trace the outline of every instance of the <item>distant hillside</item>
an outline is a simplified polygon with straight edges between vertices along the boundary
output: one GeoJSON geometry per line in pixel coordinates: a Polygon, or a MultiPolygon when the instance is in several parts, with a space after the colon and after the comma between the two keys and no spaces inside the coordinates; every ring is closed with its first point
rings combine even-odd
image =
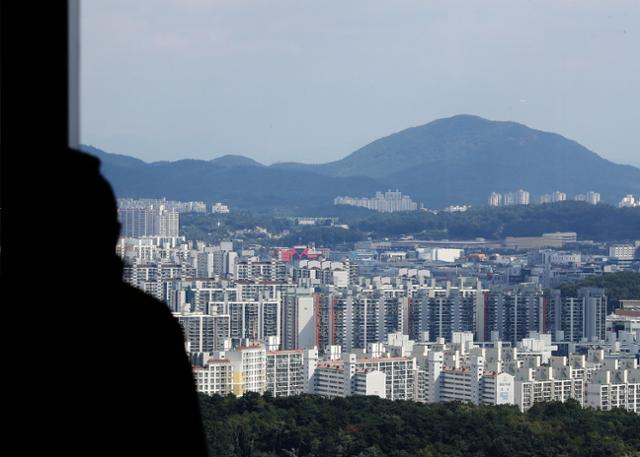
{"type": "Polygon", "coordinates": [[[139,159],[124,155],[108,153],[95,147],[88,145],[82,145],[81,148],[83,151],[100,159],[103,165],[103,169],[106,166],[110,166],[128,168],[132,168],[143,167],[147,165],[147,163],[139,159]]]}
{"type": "MultiPolygon", "coordinates": [[[[460,115],[449,118],[440,119],[419,127],[410,128],[372,142],[341,160],[312,168],[319,172],[334,176],[366,176],[379,179],[390,187],[397,187],[429,206],[440,206],[453,203],[483,204],[491,191],[504,192],[524,188],[536,196],[562,189],[571,199],[574,194],[592,190],[599,191],[607,201],[616,202],[627,193],[640,193],[640,169],[630,166],[616,164],[604,159],[579,144],[560,135],[532,129],[519,123],[491,121],[476,116],[460,115]]],[[[294,168],[295,164],[287,164],[287,168],[294,168]]]]}
{"type": "Polygon", "coordinates": [[[268,167],[244,156],[225,156],[209,161],[187,161],[147,163],[125,156],[109,154],[94,148],[88,150],[102,159],[105,173],[115,184],[119,195],[136,196],[161,194],[173,198],[183,194],[209,201],[212,197],[234,201],[247,207],[257,204],[263,205],[330,206],[337,195],[368,196],[377,190],[396,188],[431,208],[464,203],[482,205],[491,191],[505,192],[522,188],[531,192],[533,197],[558,190],[566,192],[569,197],[591,190],[600,192],[605,201],[616,202],[627,193],[640,194],[640,168],[612,163],[573,141],[556,134],[535,130],[518,123],[491,121],[476,116],[459,115],[401,131],[370,143],[341,160],[319,165],[292,163],[279,163],[268,167]]]}
{"type": "Polygon", "coordinates": [[[258,165],[244,165],[245,161],[237,161],[224,158],[211,161],[187,160],[147,163],[123,156],[110,154],[95,148],[84,150],[100,158],[102,163],[101,171],[112,185],[117,196],[139,198],[144,197],[155,198],[166,197],[170,199],[187,200],[222,201],[236,207],[251,209],[284,208],[293,211],[302,211],[309,208],[325,208],[332,204],[335,194],[349,194],[353,192],[364,195],[372,194],[380,187],[380,183],[368,177],[347,178],[332,177],[310,172],[295,172],[258,165]]]}
{"type": "Polygon", "coordinates": [[[231,168],[232,167],[245,166],[249,166],[264,167],[264,165],[250,158],[238,155],[225,155],[220,157],[219,157],[212,160],[209,162],[215,165],[231,168]]]}

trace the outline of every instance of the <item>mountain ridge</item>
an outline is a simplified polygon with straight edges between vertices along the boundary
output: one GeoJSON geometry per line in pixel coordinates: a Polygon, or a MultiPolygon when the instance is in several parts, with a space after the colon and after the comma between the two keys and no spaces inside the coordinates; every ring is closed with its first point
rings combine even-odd
{"type": "Polygon", "coordinates": [[[457,115],[400,131],[377,139],[339,160],[322,164],[309,164],[289,162],[266,165],[244,156],[226,155],[207,161],[191,159],[172,162],[146,162],[123,155],[113,155],[93,147],[88,151],[102,159],[106,177],[114,181],[117,195],[160,191],[151,183],[153,170],[164,183],[166,196],[185,195],[184,187],[191,188],[189,195],[199,195],[201,199],[208,200],[206,190],[193,189],[193,182],[181,182],[172,178],[171,169],[176,176],[199,176],[198,181],[207,182],[206,175],[228,184],[224,189],[208,185],[209,190],[218,189],[221,199],[231,198],[244,205],[254,198],[269,206],[269,196],[275,201],[300,207],[312,202],[330,205],[334,197],[340,195],[367,196],[378,190],[396,188],[429,206],[468,203],[484,203],[490,191],[505,192],[523,188],[535,195],[561,190],[567,193],[568,197],[591,190],[601,192],[605,201],[616,202],[627,193],[640,193],[640,169],[629,165],[620,165],[603,158],[576,142],[556,133],[537,130],[513,121],[493,121],[472,115],[457,115]],[[225,173],[236,180],[230,182],[225,173]],[[124,175],[130,180],[138,182],[125,182],[124,175]],[[256,181],[247,185],[247,178],[256,181]],[[266,192],[259,192],[262,185],[266,192]]]}

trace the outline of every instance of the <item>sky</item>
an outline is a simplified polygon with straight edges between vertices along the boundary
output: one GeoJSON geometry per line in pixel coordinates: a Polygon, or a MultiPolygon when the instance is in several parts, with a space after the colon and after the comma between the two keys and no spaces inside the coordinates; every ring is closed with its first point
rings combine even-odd
{"type": "Polygon", "coordinates": [[[611,161],[640,166],[639,108],[640,104],[640,0],[134,0],[86,0],[81,2],[81,141],[113,153],[126,154],[146,160],[210,159],[227,154],[245,155],[266,164],[287,161],[318,163],[339,159],[372,141],[403,129],[461,113],[478,115],[489,119],[516,121],[537,129],[555,132],[578,142],[611,161]]]}

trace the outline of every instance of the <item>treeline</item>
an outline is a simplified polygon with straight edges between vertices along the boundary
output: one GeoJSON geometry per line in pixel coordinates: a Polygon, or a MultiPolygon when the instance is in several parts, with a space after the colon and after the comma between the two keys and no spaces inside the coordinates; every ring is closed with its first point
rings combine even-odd
{"type": "Polygon", "coordinates": [[[470,239],[478,237],[489,239],[502,239],[507,236],[538,236],[545,232],[574,231],[578,233],[579,238],[600,241],[637,239],[640,235],[640,208],[618,208],[608,205],[592,205],[581,202],[563,202],[554,204],[534,205],[521,205],[499,208],[483,207],[470,209],[465,212],[449,213],[441,211],[437,214],[421,212],[386,214],[376,214],[352,223],[353,228],[376,237],[386,237],[406,235],[410,234],[419,236],[456,239],[470,239]]]}
{"type": "Polygon", "coordinates": [[[617,272],[586,278],[583,280],[575,282],[565,283],[560,286],[561,294],[565,297],[576,297],[578,289],[584,287],[591,287],[604,288],[608,303],[608,312],[611,312],[620,306],[620,300],[627,299],[640,299],[640,273],[632,272],[617,272]]]}
{"type": "Polygon", "coordinates": [[[314,242],[328,246],[356,242],[370,237],[374,239],[391,238],[410,235],[423,239],[472,239],[480,237],[488,239],[502,239],[508,236],[538,236],[545,232],[566,231],[576,231],[579,238],[600,241],[631,240],[640,238],[640,208],[618,208],[608,205],[592,205],[581,202],[564,202],[552,204],[526,206],[522,205],[501,208],[481,207],[458,213],[440,212],[436,214],[420,211],[388,214],[365,211],[358,207],[353,213],[340,208],[340,222],[349,225],[349,230],[335,227],[299,226],[279,213],[238,211],[225,215],[182,214],[181,219],[181,232],[191,239],[213,241],[227,237],[235,230],[250,229],[260,226],[272,233],[279,233],[286,229],[290,233],[281,240],[272,242],[265,240],[266,244],[298,244],[314,242]]]}
{"type": "Polygon", "coordinates": [[[180,234],[185,236],[190,240],[199,240],[214,243],[219,241],[228,239],[232,233],[238,230],[252,230],[259,226],[267,230],[272,233],[278,233],[293,227],[293,223],[289,219],[273,214],[270,215],[244,210],[234,211],[228,214],[210,214],[190,213],[180,214],[180,234]]]}
{"type": "Polygon", "coordinates": [[[383,400],[376,397],[353,397],[329,400],[309,395],[285,398],[248,394],[243,397],[201,396],[201,408],[211,456],[265,457],[270,456],[307,457],[382,457],[489,456],[493,457],[542,456],[582,456],[586,457],[637,456],[640,452],[640,416],[623,410],[601,411],[581,408],[577,402],[537,404],[524,415],[515,406],[475,406],[461,403],[421,404],[416,402],[383,400]]]}

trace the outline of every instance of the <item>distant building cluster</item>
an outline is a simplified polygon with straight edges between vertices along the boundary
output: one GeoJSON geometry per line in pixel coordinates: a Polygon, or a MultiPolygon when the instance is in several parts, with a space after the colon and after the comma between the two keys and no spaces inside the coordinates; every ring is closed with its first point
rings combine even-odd
{"type": "Polygon", "coordinates": [[[179,213],[174,209],[168,209],[163,205],[150,204],[145,207],[122,207],[118,209],[118,216],[121,226],[121,235],[124,237],[144,237],[148,236],[171,237],[177,237],[179,234],[179,213]]]}
{"type": "MultiPolygon", "coordinates": [[[[488,198],[488,205],[494,207],[516,205],[525,205],[530,203],[530,196],[529,192],[522,190],[503,194],[492,192],[488,198]]],[[[544,194],[539,197],[539,204],[553,203],[567,201],[568,198],[566,193],[561,191],[555,191],[548,194],[544,194]]],[[[581,201],[596,205],[600,202],[601,196],[598,192],[588,191],[588,192],[575,195],[573,199],[576,201],[581,201]]]]}
{"type": "Polygon", "coordinates": [[[287,219],[291,221],[296,225],[303,226],[334,226],[338,225],[339,218],[335,217],[288,217],[287,219]]]}
{"type": "Polygon", "coordinates": [[[118,207],[121,209],[141,209],[156,208],[163,206],[165,210],[174,211],[181,213],[187,213],[192,212],[203,213],[207,213],[207,206],[205,202],[199,201],[190,201],[186,202],[178,201],[173,201],[164,199],[144,199],[118,198],[118,207]]]}
{"type": "Polygon", "coordinates": [[[575,201],[582,201],[595,205],[599,204],[601,200],[601,196],[599,192],[590,191],[584,194],[577,194],[574,198],[575,201]]]}
{"type": "Polygon", "coordinates": [[[118,207],[122,209],[147,209],[152,207],[157,208],[161,206],[166,210],[173,211],[180,213],[230,213],[228,205],[218,202],[209,205],[202,201],[176,201],[163,199],[146,199],[118,198],[118,207]]]}
{"type": "Polygon", "coordinates": [[[350,252],[306,245],[273,247],[227,241],[212,244],[178,237],[156,236],[122,237],[116,251],[124,262],[124,280],[165,302],[182,327],[198,391],[207,394],[269,393],[279,397],[306,393],[331,398],[361,395],[429,403],[455,401],[489,405],[510,404],[525,411],[538,402],[574,399],[583,405],[602,409],[621,408],[640,413],[640,300],[625,300],[613,313],[607,289],[586,287],[562,294],[560,284],[613,271],[637,269],[639,241],[602,245],[598,251],[592,242],[579,242],[576,232],[555,232],[536,237],[512,237],[500,242],[482,240],[460,241],[406,239],[358,242],[350,252]]]}
{"type": "MultiPolygon", "coordinates": [[[[588,191],[587,193],[574,195],[573,201],[579,201],[586,202],[593,205],[596,205],[600,203],[601,197],[600,193],[592,191],[588,191]]],[[[539,199],[540,204],[561,202],[567,200],[567,193],[559,191],[555,191],[554,193],[541,195],[539,199]]]]}
{"type": "Polygon", "coordinates": [[[403,195],[398,190],[394,191],[389,190],[386,192],[377,192],[374,198],[365,198],[342,196],[337,197],[333,200],[335,205],[347,205],[361,207],[376,211],[389,213],[403,211],[414,211],[418,209],[418,204],[412,200],[408,195],[403,195]]]}
{"type": "Polygon", "coordinates": [[[230,213],[230,208],[226,205],[219,202],[212,204],[211,211],[213,213],[226,214],[230,213]]]}
{"type": "Polygon", "coordinates": [[[504,245],[509,248],[520,250],[547,248],[560,248],[567,244],[576,243],[577,241],[577,232],[553,232],[551,233],[545,233],[540,236],[516,237],[506,237],[504,241],[504,245]]]}
{"type": "Polygon", "coordinates": [[[471,207],[468,205],[451,205],[443,209],[446,212],[465,212],[471,207]]]}
{"type": "Polygon", "coordinates": [[[273,250],[273,257],[280,261],[283,261],[287,263],[297,260],[309,259],[314,260],[319,258],[327,254],[329,250],[317,249],[314,247],[308,247],[303,245],[301,246],[295,246],[292,248],[286,248],[278,247],[273,250]]]}
{"type": "MultiPolygon", "coordinates": [[[[573,353],[569,355],[552,355],[559,347],[552,342],[551,335],[532,332],[516,344],[496,340],[474,341],[472,332],[455,332],[448,343],[442,338],[415,341],[400,333],[389,333],[383,342],[370,343],[363,349],[345,350],[341,345],[329,345],[322,355],[315,346],[309,349],[278,349],[280,341],[274,337],[267,338],[265,342],[246,342],[236,348],[191,354],[197,390],[202,393],[240,396],[248,392],[269,393],[278,398],[305,393],[331,398],[365,395],[371,395],[392,400],[406,400],[427,403],[457,401],[480,405],[515,405],[523,412],[540,402],[574,400],[584,406],[607,410],[618,408],[640,413],[640,371],[636,358],[612,358],[604,347],[588,349],[586,353],[573,353]]],[[[195,341],[202,336],[201,315],[177,316],[195,341]]]]}
{"type": "Polygon", "coordinates": [[[539,199],[540,204],[548,203],[552,203],[566,201],[567,199],[567,194],[563,192],[559,191],[555,191],[554,193],[541,195],[539,199]]]}
{"type": "Polygon", "coordinates": [[[502,194],[494,192],[490,194],[488,201],[489,205],[496,207],[502,206],[523,205],[528,205],[530,202],[530,193],[527,191],[521,189],[514,192],[510,192],[502,194]]]}
{"type": "MultiPolygon", "coordinates": [[[[133,238],[146,237],[179,237],[179,213],[207,213],[207,204],[200,201],[183,202],[179,201],[169,201],[165,199],[142,199],[120,198],[118,202],[118,216],[121,226],[121,236],[133,238]]],[[[210,206],[211,213],[229,214],[230,210],[228,206],[218,202],[210,206]]]]}
{"type": "Polygon", "coordinates": [[[609,247],[609,256],[614,259],[622,261],[631,261],[640,256],[640,243],[636,242],[635,244],[630,243],[628,244],[614,244],[609,247]]]}
{"type": "Polygon", "coordinates": [[[627,207],[640,207],[640,198],[630,194],[628,194],[620,201],[618,205],[620,208],[627,207]]]}

